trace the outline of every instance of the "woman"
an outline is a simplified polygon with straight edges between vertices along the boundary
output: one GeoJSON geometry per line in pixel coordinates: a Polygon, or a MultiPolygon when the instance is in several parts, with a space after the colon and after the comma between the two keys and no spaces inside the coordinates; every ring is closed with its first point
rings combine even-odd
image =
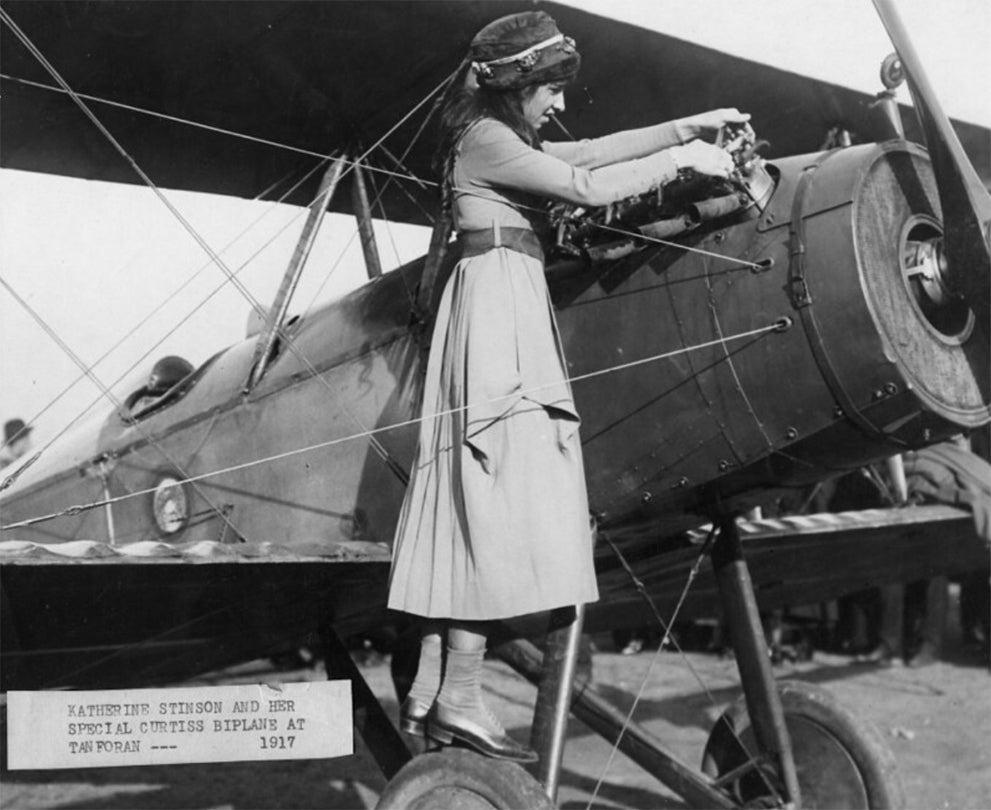
{"type": "Polygon", "coordinates": [[[482,29],[471,42],[470,59],[473,78],[445,104],[440,149],[445,192],[463,253],[439,304],[427,370],[418,455],[396,533],[388,607],[423,617],[420,662],[415,682],[401,710],[402,729],[443,742],[461,741],[490,756],[524,762],[537,756],[511,739],[482,701],[481,680],[487,621],[595,601],[598,597],[592,559],[592,543],[576,412],[545,281],[538,210],[546,197],[594,207],[637,194],[674,179],[681,168],[724,177],[734,168],[728,153],[693,137],[750,117],[728,109],[591,141],[541,144],[536,131],[564,106],[563,89],[579,70],[580,55],[545,12],[527,12],[500,18],[482,29]]]}

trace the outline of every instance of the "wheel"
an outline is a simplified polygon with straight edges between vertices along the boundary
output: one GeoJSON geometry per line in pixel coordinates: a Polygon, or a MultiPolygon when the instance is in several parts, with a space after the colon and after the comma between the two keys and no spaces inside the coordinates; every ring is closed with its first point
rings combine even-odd
{"type": "MultiPolygon", "coordinates": [[[[783,682],[778,684],[794,756],[803,808],[837,808],[842,810],[904,808],[904,797],[893,754],[876,728],[846,709],[828,691],[800,682],[783,682]]],[[[702,769],[708,776],[719,777],[744,764],[757,750],[745,703],[742,697],[720,717],[711,733],[704,752],[702,769]]],[[[752,768],[741,773],[727,786],[741,805],[751,807],[776,806],[770,784],[780,791],[781,781],[773,768],[762,768],[763,774],[752,768]]]]}
{"type": "Polygon", "coordinates": [[[388,783],[376,806],[377,810],[437,810],[441,808],[459,810],[551,810],[553,806],[539,782],[518,764],[492,759],[467,750],[449,749],[440,752],[424,754],[416,757],[404,766],[388,783]]]}

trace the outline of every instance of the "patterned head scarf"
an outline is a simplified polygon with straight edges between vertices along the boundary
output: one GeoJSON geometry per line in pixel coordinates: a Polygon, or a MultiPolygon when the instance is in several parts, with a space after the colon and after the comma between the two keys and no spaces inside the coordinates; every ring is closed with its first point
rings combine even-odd
{"type": "Polygon", "coordinates": [[[545,84],[574,78],[580,67],[580,56],[572,39],[561,34],[555,21],[546,12],[538,11],[508,15],[491,22],[478,32],[471,43],[469,57],[476,80],[480,86],[497,90],[513,90],[536,84],[545,84]]]}

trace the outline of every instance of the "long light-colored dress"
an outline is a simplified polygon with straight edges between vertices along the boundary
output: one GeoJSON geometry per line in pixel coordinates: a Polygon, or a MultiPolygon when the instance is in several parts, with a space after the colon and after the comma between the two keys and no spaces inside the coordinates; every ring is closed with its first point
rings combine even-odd
{"type": "MultiPolygon", "coordinates": [[[[460,261],[447,283],[437,313],[426,376],[418,454],[396,532],[388,607],[425,617],[470,620],[500,619],[598,599],[577,411],[574,404],[541,260],[503,246],[460,261]]],[[[528,146],[510,127],[487,117],[471,125],[460,140],[453,166],[454,224],[459,231],[532,227],[533,209],[546,197],[595,207],[647,190],[676,176],[675,164],[662,149],[684,141],[679,121],[582,142],[543,144],[543,151],[528,146]]]]}

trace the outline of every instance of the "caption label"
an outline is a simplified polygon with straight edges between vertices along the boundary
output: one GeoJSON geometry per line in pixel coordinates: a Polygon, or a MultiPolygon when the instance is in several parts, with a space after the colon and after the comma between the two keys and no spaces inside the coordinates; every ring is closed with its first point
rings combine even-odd
{"type": "Polygon", "coordinates": [[[9,770],[96,767],[286,759],[318,759],[353,754],[353,726],[350,681],[340,680],[269,685],[249,684],[180,688],[8,693],[8,760],[9,770]]]}

